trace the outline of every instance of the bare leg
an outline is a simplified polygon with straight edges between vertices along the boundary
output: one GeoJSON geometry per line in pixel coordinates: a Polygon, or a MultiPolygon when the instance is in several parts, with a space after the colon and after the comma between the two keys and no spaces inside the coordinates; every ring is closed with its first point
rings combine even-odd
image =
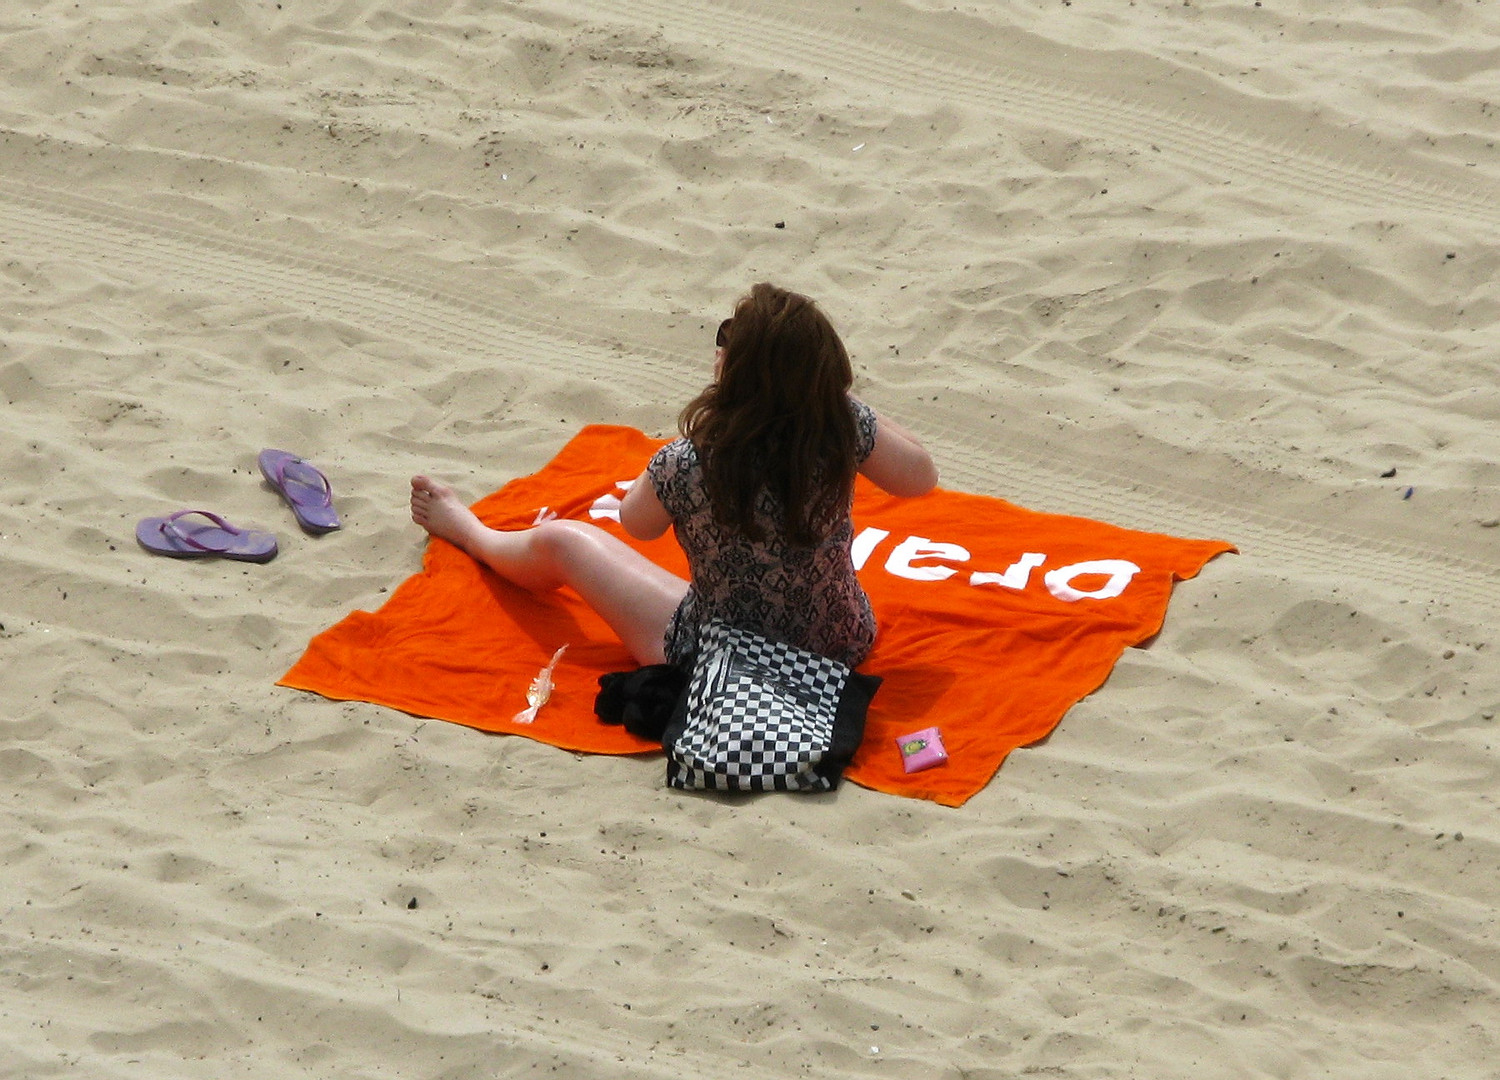
{"type": "Polygon", "coordinates": [[[447,540],[510,581],[532,591],[544,591],[568,584],[607,622],[641,664],[663,663],[663,640],[668,622],[687,590],[688,583],[651,562],[620,539],[591,524],[568,520],[550,521],[528,529],[506,531],[491,529],[480,521],[451,488],[424,476],[412,477],[411,510],[412,519],[431,535],[447,540]]]}

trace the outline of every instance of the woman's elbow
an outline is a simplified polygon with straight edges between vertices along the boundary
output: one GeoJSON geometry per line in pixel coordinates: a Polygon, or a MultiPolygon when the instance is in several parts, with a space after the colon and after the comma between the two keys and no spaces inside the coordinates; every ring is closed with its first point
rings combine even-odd
{"type": "Polygon", "coordinates": [[[646,541],[657,539],[666,533],[672,523],[671,517],[657,505],[638,500],[634,500],[627,496],[620,507],[619,521],[625,532],[635,539],[646,541]]]}
{"type": "Polygon", "coordinates": [[[903,490],[893,493],[903,497],[916,497],[927,494],[937,487],[939,480],[939,474],[936,464],[929,458],[911,467],[903,478],[902,486],[903,490]]]}
{"type": "Polygon", "coordinates": [[[926,471],[923,478],[923,489],[921,494],[926,494],[936,489],[940,481],[940,473],[936,464],[929,459],[926,471]]]}
{"type": "Polygon", "coordinates": [[[625,532],[635,539],[645,541],[654,540],[665,534],[670,525],[670,520],[663,524],[647,515],[627,513],[622,509],[620,516],[620,523],[625,532]]]}

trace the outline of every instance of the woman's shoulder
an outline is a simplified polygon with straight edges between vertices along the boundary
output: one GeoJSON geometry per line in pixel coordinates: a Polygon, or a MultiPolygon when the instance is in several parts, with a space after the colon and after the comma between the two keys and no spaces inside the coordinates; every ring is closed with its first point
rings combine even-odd
{"type": "Polygon", "coordinates": [[[693,499],[691,494],[701,483],[701,473],[696,449],[688,439],[680,437],[665,444],[655,452],[646,467],[646,472],[659,498],[671,513],[679,513],[693,499]]]}
{"type": "Polygon", "coordinates": [[[653,470],[679,469],[697,464],[698,458],[697,452],[691,441],[684,437],[679,436],[660,447],[653,455],[647,468],[653,470]]]}

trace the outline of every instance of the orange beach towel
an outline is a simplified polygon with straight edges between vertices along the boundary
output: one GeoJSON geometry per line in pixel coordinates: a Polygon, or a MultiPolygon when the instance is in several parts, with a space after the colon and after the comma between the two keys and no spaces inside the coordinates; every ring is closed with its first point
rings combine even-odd
{"type": "MultiPolygon", "coordinates": [[[[861,478],[854,494],[855,558],[878,618],[878,641],[862,669],[885,678],[868,715],[865,739],[845,777],[865,787],[959,806],[987,783],[1011,750],[1046,737],[1072,705],[1102,684],[1124,649],[1152,637],[1161,626],[1174,581],[1193,577],[1210,558],[1235,548],[1224,541],[1179,539],[1072,517],[1035,513],[997,499],[941,490],[911,501],[890,498],[861,478]],[[939,728],[950,757],[946,765],[905,773],[895,739],[931,725],[939,728]]],[[[660,753],[661,748],[597,720],[592,710],[600,674],[634,667],[631,657],[600,618],[568,589],[537,597],[505,582],[444,541],[429,542],[421,571],[403,583],[377,613],[357,611],[315,638],[279,684],[342,700],[363,700],[488,731],[523,735],[570,750],[604,753],[660,753]],[[515,723],[531,681],[564,643],[551,700],[530,724],[515,723]]],[[[484,522],[503,529],[530,526],[542,512],[596,522],[659,563],[685,577],[685,560],[670,534],[654,542],[635,541],[617,525],[619,495],[661,443],[630,427],[586,427],[540,472],[511,482],[473,507],[484,522]]]]}

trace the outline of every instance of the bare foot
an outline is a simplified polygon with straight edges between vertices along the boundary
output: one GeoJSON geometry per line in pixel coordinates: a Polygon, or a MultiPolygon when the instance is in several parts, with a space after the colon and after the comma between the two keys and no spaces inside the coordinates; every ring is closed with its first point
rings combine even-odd
{"type": "Polygon", "coordinates": [[[477,517],[459,498],[453,488],[425,476],[419,475],[411,478],[411,498],[410,503],[412,520],[432,535],[448,541],[467,550],[467,545],[484,526],[477,517]]]}

